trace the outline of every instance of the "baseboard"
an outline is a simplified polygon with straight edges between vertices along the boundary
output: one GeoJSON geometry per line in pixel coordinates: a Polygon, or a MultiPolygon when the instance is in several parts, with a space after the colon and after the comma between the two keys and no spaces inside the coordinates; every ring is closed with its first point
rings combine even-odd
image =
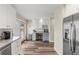
{"type": "Polygon", "coordinates": [[[25,43],[23,42],[27,40],[23,40],[22,39],[21,44],[25,43]]]}
{"type": "Polygon", "coordinates": [[[63,53],[60,53],[54,46],[54,48],[58,55],[63,55],[63,53]]]}
{"type": "Polygon", "coordinates": [[[55,41],[50,41],[49,39],[49,42],[53,42],[55,41]]]}
{"type": "Polygon", "coordinates": [[[59,54],[56,48],[54,47],[55,50],[58,55],[59,55],[59,54]]]}

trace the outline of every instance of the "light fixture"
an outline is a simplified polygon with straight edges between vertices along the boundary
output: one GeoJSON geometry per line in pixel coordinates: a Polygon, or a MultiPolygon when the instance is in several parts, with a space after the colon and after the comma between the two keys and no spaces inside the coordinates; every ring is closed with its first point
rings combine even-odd
{"type": "Polygon", "coordinates": [[[43,19],[41,17],[40,22],[41,26],[43,23],[43,19]]]}

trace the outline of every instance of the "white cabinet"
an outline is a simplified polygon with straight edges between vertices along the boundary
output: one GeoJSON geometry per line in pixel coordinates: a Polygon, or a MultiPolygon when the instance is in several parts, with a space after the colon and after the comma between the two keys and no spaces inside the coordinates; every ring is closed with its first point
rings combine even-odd
{"type": "Polygon", "coordinates": [[[1,50],[0,51],[0,55],[11,55],[11,44],[8,45],[1,50]]]}
{"type": "Polygon", "coordinates": [[[49,33],[43,33],[43,41],[45,41],[49,42],[49,33]]]}
{"type": "Polygon", "coordinates": [[[22,40],[18,39],[16,41],[11,44],[12,54],[13,55],[17,55],[21,54],[21,41],[22,40]]]}
{"type": "Polygon", "coordinates": [[[0,28],[12,28],[14,33],[15,28],[16,16],[16,12],[14,8],[10,5],[4,4],[6,5],[2,4],[0,6],[0,28]]]}
{"type": "Polygon", "coordinates": [[[32,40],[35,41],[36,39],[36,33],[33,33],[32,36],[32,40]]]}

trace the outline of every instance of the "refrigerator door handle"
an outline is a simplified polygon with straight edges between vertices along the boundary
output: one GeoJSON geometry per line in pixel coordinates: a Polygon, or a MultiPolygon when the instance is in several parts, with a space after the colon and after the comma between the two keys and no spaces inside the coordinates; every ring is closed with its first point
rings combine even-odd
{"type": "Polygon", "coordinates": [[[71,37],[69,41],[71,42],[69,42],[70,44],[70,49],[73,55],[74,52],[75,54],[76,46],[76,31],[75,24],[71,24],[71,35],[70,33],[71,37]]]}
{"type": "Polygon", "coordinates": [[[76,31],[75,24],[73,24],[73,40],[72,38],[73,42],[72,40],[73,46],[73,53],[75,53],[76,47],[76,31]]]}
{"type": "Polygon", "coordinates": [[[72,53],[72,24],[71,22],[70,30],[69,34],[70,34],[69,44],[69,48],[72,53]]]}
{"type": "Polygon", "coordinates": [[[69,39],[69,48],[72,53],[72,41],[73,40],[69,39]]]}

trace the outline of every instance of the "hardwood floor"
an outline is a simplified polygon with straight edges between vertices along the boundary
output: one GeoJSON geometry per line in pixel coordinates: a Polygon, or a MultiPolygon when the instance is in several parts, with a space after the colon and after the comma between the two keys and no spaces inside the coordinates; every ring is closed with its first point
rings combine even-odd
{"type": "Polygon", "coordinates": [[[24,55],[57,55],[57,54],[54,49],[54,44],[52,43],[47,43],[39,41],[24,41],[24,43],[22,45],[22,51],[24,55]]]}

